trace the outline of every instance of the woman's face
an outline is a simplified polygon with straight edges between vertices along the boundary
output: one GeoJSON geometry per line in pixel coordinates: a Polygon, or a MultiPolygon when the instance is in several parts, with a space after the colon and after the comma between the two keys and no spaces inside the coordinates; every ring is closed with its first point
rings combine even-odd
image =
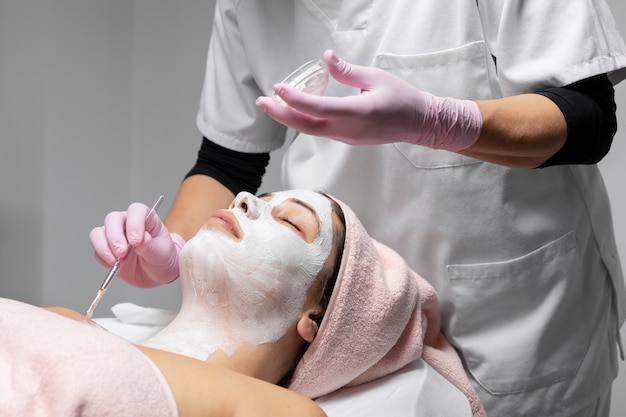
{"type": "Polygon", "coordinates": [[[332,215],[330,201],[325,197],[315,192],[302,190],[292,190],[267,195],[259,198],[245,192],[240,193],[231,204],[228,210],[220,210],[206,222],[201,232],[215,236],[224,250],[230,251],[237,259],[238,266],[250,259],[253,264],[249,271],[241,270],[242,274],[259,272],[259,265],[272,264],[272,276],[278,273],[289,274],[304,272],[310,278],[315,278],[328,258],[332,244],[332,215]]]}
{"type": "Polygon", "coordinates": [[[289,265],[294,256],[309,262],[298,265],[305,266],[316,275],[328,257],[332,241],[332,217],[330,201],[325,197],[315,192],[303,190],[291,190],[266,195],[259,198],[245,192],[240,193],[231,204],[228,210],[219,211],[205,223],[204,228],[223,233],[248,251],[248,256],[256,254],[261,258],[267,258],[268,255],[276,259],[280,259],[283,264],[289,265]],[[270,242],[272,243],[259,254],[257,242],[270,242]],[[281,244],[287,248],[286,252],[277,251],[281,244]]]}
{"type": "Polygon", "coordinates": [[[307,291],[320,272],[331,252],[333,235],[331,203],[327,198],[315,192],[302,190],[292,190],[272,194],[259,198],[249,193],[239,193],[228,210],[221,210],[209,219],[197,235],[186,244],[181,252],[181,279],[191,284],[196,298],[217,307],[225,313],[229,325],[250,334],[248,343],[256,344],[277,341],[297,319],[305,302],[307,291]]]}

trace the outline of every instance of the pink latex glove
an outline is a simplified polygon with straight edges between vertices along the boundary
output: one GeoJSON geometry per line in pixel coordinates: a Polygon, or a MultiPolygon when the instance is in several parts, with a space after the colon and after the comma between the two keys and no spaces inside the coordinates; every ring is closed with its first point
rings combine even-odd
{"type": "Polygon", "coordinates": [[[149,219],[145,219],[150,208],[141,203],[132,203],[125,212],[111,212],[105,217],[104,226],[93,228],[88,237],[95,251],[96,260],[106,268],[111,268],[115,262],[117,258],[122,258],[117,276],[124,281],[132,286],[148,288],[174,281],[179,275],[179,253],[185,241],[181,236],[169,233],[156,213],[149,219]]]}
{"type": "Polygon", "coordinates": [[[287,105],[269,97],[258,97],[257,106],[278,122],[306,134],[334,139],[352,145],[369,145],[399,142],[405,142],[425,146],[430,148],[457,151],[470,147],[479,137],[482,126],[482,116],[476,103],[472,101],[438,97],[419,90],[392,74],[381,69],[350,64],[340,59],[331,50],[324,52],[323,59],[332,77],[344,84],[362,89],[360,95],[341,97],[326,97],[305,93],[285,84],[274,85],[274,91],[287,105]]]}

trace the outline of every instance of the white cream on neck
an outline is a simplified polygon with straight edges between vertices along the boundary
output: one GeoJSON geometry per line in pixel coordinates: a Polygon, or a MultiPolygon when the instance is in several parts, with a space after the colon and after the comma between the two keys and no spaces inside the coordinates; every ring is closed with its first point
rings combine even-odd
{"type": "Polygon", "coordinates": [[[234,215],[243,234],[240,240],[214,228],[205,227],[183,247],[180,256],[180,267],[183,301],[179,314],[166,328],[147,341],[145,345],[171,351],[203,360],[218,348],[230,356],[243,343],[254,345],[278,341],[296,321],[303,307],[308,289],[315,280],[330,253],[332,244],[332,211],[329,199],[315,192],[303,190],[292,190],[273,194],[268,202],[247,193],[239,193],[229,211],[234,215]],[[294,199],[303,202],[312,209],[319,222],[319,234],[310,244],[273,215],[273,210],[282,204],[292,204],[294,199]]]}

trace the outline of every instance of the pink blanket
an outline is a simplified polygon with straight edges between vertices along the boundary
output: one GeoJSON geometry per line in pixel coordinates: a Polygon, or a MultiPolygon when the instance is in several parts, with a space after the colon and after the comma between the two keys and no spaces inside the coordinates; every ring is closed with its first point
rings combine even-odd
{"type": "Polygon", "coordinates": [[[352,210],[339,201],[346,219],[346,242],[335,290],[317,335],[296,368],[289,388],[311,398],[316,398],[341,388],[362,384],[389,374],[420,358],[428,363],[462,391],[468,399],[474,416],[479,417],[484,416],[484,410],[466,375],[458,355],[440,331],[440,315],[438,298],[432,286],[410,268],[396,252],[371,238],[352,210]]]}
{"type": "Polygon", "coordinates": [[[174,398],[162,374],[143,353],[122,339],[94,326],[72,320],[27,304],[0,298],[0,416],[57,417],[65,416],[113,417],[134,416],[173,417],[178,415],[174,398]]]}

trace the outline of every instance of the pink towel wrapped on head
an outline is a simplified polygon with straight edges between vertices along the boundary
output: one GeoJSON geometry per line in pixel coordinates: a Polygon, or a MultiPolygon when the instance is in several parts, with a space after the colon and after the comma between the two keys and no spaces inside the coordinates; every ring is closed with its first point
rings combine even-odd
{"type": "Polygon", "coordinates": [[[317,398],[341,388],[363,384],[394,372],[420,357],[455,385],[467,396],[474,416],[484,416],[484,411],[466,375],[458,355],[440,331],[440,315],[438,298],[432,286],[410,268],[397,252],[371,238],[352,210],[338,199],[346,220],[346,240],[339,273],[333,295],[317,335],[296,367],[289,388],[310,398],[317,398]]]}

